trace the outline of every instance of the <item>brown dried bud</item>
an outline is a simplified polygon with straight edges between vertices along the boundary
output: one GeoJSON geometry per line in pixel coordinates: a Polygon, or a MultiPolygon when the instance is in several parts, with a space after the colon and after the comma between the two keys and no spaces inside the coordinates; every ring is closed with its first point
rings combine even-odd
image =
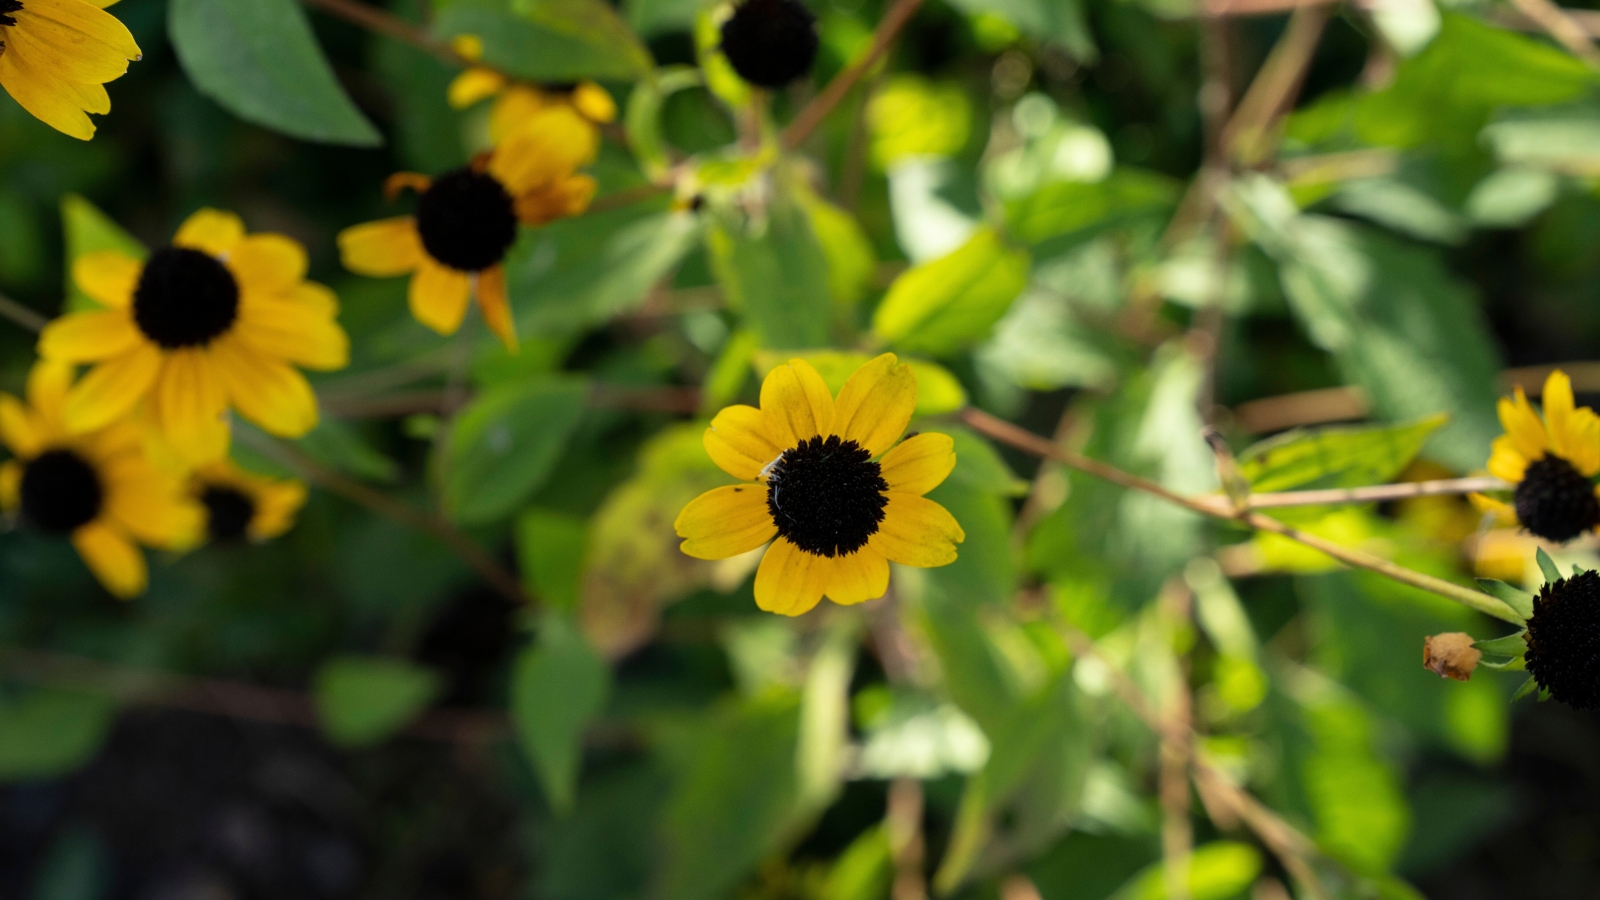
{"type": "Polygon", "coordinates": [[[1424,643],[1424,667],[1443,677],[1467,682],[1481,659],[1483,653],[1473,646],[1474,640],[1470,635],[1460,632],[1453,632],[1426,637],[1424,643]]]}

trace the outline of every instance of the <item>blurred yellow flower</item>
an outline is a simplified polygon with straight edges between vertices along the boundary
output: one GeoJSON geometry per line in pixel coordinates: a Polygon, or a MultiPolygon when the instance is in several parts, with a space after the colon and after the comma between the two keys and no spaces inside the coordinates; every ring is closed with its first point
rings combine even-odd
{"type": "Polygon", "coordinates": [[[110,111],[110,99],[103,85],[126,74],[129,60],[141,59],[142,52],[124,24],[102,9],[117,0],[0,0],[0,84],[24,109],[53,128],[81,140],[91,139],[97,128],[86,113],[104,114],[110,111]]]}
{"type": "Polygon", "coordinates": [[[715,561],[747,553],[771,541],[755,576],[755,599],[760,609],[792,616],[808,612],[825,595],[838,604],[853,604],[882,596],[887,591],[890,561],[917,567],[943,566],[955,560],[965,532],[944,507],[922,496],[944,481],[956,463],[952,439],[945,434],[927,433],[900,440],[917,404],[917,384],[910,367],[886,353],[860,367],[833,398],[818,372],[799,358],[772,370],[763,381],[759,408],[739,405],[723,409],[704,434],[705,449],[720,468],[746,483],[711,489],[687,505],[674,524],[685,555],[715,561]]]}
{"type": "Polygon", "coordinates": [[[227,451],[229,431],[225,413],[231,407],[272,434],[294,438],[309,432],[318,422],[317,402],[309,384],[295,366],[330,371],[348,364],[348,337],[337,323],[338,301],[330,289],[305,279],[308,258],[301,244],[281,234],[246,234],[242,221],[232,213],[203,208],[185,220],[170,245],[142,261],[113,251],[82,255],[73,266],[74,281],[105,309],[67,314],[48,325],[40,336],[39,354],[56,362],[93,364],[93,368],[67,393],[62,412],[67,429],[80,433],[101,428],[128,414],[141,399],[173,449],[189,464],[219,459],[227,451]]]}
{"type": "MultiPolygon", "coordinates": [[[[542,109],[564,106],[576,111],[582,118],[596,126],[615,121],[618,110],[615,101],[604,88],[589,80],[569,83],[549,83],[537,85],[513,80],[496,70],[481,66],[472,66],[461,72],[450,84],[447,95],[448,102],[456,109],[465,109],[491,97],[495,98],[489,124],[491,142],[498,144],[542,109]]],[[[474,62],[482,58],[482,42],[476,35],[461,35],[452,40],[452,46],[460,56],[474,62]]]]}
{"type": "Polygon", "coordinates": [[[0,509],[19,512],[24,523],[45,532],[68,536],[95,576],[114,595],[128,599],[144,591],[148,579],[146,563],[136,544],[171,549],[187,547],[199,535],[201,510],[185,492],[180,478],[151,464],[145,456],[139,428],[128,419],[84,434],[68,430],[62,416],[72,375],[71,365],[41,361],[30,371],[25,401],[0,393],[0,440],[15,457],[0,466],[0,509]]]}
{"type": "Polygon", "coordinates": [[[492,151],[470,165],[435,178],[413,173],[391,175],[387,188],[391,196],[408,187],[420,192],[415,214],[345,228],[338,240],[344,265],[353,272],[378,278],[412,274],[409,292],[410,309],[418,321],[444,335],[457,331],[473,294],[488,325],[514,351],[517,342],[502,263],[516,239],[518,222],[532,226],[583,212],[597,187],[593,178],[576,171],[596,158],[598,138],[588,123],[568,107],[548,107],[533,115],[492,151]]]}
{"type": "Polygon", "coordinates": [[[1495,440],[1487,467],[1491,474],[1516,486],[1511,504],[1475,494],[1471,497],[1474,505],[1508,523],[1518,523],[1535,535],[1561,544],[1600,524],[1600,504],[1593,481],[1600,468],[1600,417],[1587,407],[1576,408],[1569,376],[1558,370],[1548,376],[1542,396],[1544,419],[1533,409],[1519,386],[1513,399],[1500,399],[1497,410],[1506,433],[1495,440]]]}
{"type": "Polygon", "coordinates": [[[304,483],[293,479],[273,479],[243,470],[229,460],[220,460],[196,469],[189,487],[206,512],[206,533],[212,541],[231,542],[243,539],[260,542],[279,536],[293,526],[295,515],[305,503],[307,492],[304,483]]]}

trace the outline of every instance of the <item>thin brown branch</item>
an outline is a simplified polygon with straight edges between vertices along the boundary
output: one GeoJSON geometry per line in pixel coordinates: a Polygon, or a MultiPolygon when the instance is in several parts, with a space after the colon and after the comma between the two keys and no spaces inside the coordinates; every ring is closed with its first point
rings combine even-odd
{"type": "MultiPolygon", "coordinates": [[[[436,388],[402,392],[370,397],[355,395],[331,394],[319,399],[324,412],[337,418],[386,418],[425,413],[450,415],[472,399],[466,391],[455,395],[447,389],[436,388]]],[[[590,407],[635,412],[658,412],[694,416],[700,409],[701,393],[698,388],[686,386],[627,386],[598,384],[592,386],[586,401],[590,407]]]]}
{"type": "Polygon", "coordinates": [[[1258,74],[1223,129],[1222,140],[1228,151],[1241,165],[1252,167],[1275,155],[1277,143],[1274,126],[1291,108],[1300,90],[1332,10],[1329,4],[1296,7],[1285,31],[1273,48],[1258,74]]]}
{"type": "Polygon", "coordinates": [[[1283,394],[1240,403],[1233,409],[1233,422],[1239,429],[1251,434],[1261,434],[1279,431],[1295,426],[1323,424],[1362,419],[1370,413],[1370,403],[1364,390],[1352,385],[1283,394]]]}
{"type": "Polygon", "coordinates": [[[1015,425],[973,408],[967,408],[959,415],[965,424],[989,437],[1030,453],[1054,460],[1104,480],[1147,493],[1200,514],[1223,519],[1231,519],[1254,529],[1274,533],[1317,550],[1347,565],[1379,573],[1396,581],[1448,598],[1492,617],[1516,624],[1523,622],[1516,612],[1489,595],[1397,564],[1393,562],[1304,531],[1260,513],[1235,509],[1225,496],[1189,497],[1108,464],[1064,449],[1015,425]]]}
{"type": "Polygon", "coordinates": [[[28,307],[4,295],[0,295],[0,316],[27,330],[37,333],[49,322],[48,318],[28,307]]]}
{"type": "MultiPolygon", "coordinates": [[[[1178,667],[1172,674],[1172,700],[1165,712],[1163,727],[1159,731],[1159,802],[1161,810],[1161,839],[1167,896],[1173,900],[1190,900],[1189,879],[1194,834],[1190,814],[1189,775],[1194,743],[1192,724],[1192,702],[1186,669],[1187,658],[1181,657],[1176,660],[1178,667]]],[[[1164,585],[1160,600],[1160,613],[1170,636],[1189,626],[1192,599],[1189,589],[1177,578],[1164,585]]]]}
{"type": "Polygon", "coordinates": [[[1566,10],[1549,0],[1509,0],[1516,10],[1537,25],[1576,56],[1592,66],[1600,68],[1600,52],[1592,42],[1592,32],[1577,20],[1566,10]]]}
{"type": "Polygon", "coordinates": [[[395,39],[427,52],[448,63],[463,67],[482,65],[459,55],[447,42],[437,39],[424,28],[371,5],[353,0],[301,0],[306,4],[366,29],[395,39]]]}
{"type": "Polygon", "coordinates": [[[1279,492],[1255,494],[1248,497],[1247,508],[1254,509],[1323,505],[1337,505],[1392,501],[1418,497],[1468,494],[1481,492],[1510,490],[1513,486],[1497,478],[1489,476],[1472,477],[1409,482],[1352,488],[1279,492]]]}
{"type": "Polygon", "coordinates": [[[869,51],[849,65],[834,78],[820,94],[802,109],[784,130],[781,139],[783,149],[792,150],[802,144],[849,91],[884,54],[924,0],[895,0],[894,5],[887,11],[875,30],[869,51]]]}
{"type": "Polygon", "coordinates": [[[663,185],[647,184],[612,192],[600,197],[591,202],[584,214],[601,213],[618,209],[659,197],[670,192],[671,188],[663,185]]]}
{"type": "Polygon", "coordinates": [[[296,447],[285,442],[256,438],[252,432],[240,432],[239,438],[257,450],[295,469],[306,481],[345,498],[395,522],[436,538],[483,578],[485,582],[513,602],[526,604],[532,602],[517,579],[477,544],[444,519],[426,514],[383,493],[346,477],[310,457],[296,447]]]}
{"type": "Polygon", "coordinates": [[[1311,6],[1332,4],[1336,0],[1206,0],[1203,4],[1205,15],[1210,17],[1275,15],[1311,6]]]}

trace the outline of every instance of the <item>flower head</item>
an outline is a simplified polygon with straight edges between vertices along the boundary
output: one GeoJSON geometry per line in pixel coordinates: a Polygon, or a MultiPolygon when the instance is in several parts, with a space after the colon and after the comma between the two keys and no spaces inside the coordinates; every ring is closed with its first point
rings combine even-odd
{"type": "Polygon", "coordinates": [[[1586,572],[1545,584],[1534,601],[1534,614],[1527,622],[1525,666],[1540,686],[1556,699],[1580,709],[1600,708],[1600,573],[1586,572]]]}
{"type": "MultiPolygon", "coordinates": [[[[493,96],[494,102],[490,112],[489,131],[491,143],[498,144],[541,110],[553,107],[567,107],[591,124],[591,130],[615,120],[618,112],[615,101],[605,89],[591,81],[536,84],[514,81],[498,71],[482,66],[472,66],[461,72],[449,85],[447,99],[452,107],[463,110],[493,96]]],[[[460,35],[451,42],[460,55],[472,61],[481,59],[482,41],[472,35],[460,35]]]]}
{"type": "Polygon", "coordinates": [[[15,457],[0,466],[0,509],[18,512],[24,525],[48,533],[68,536],[97,579],[113,594],[126,599],[142,592],[147,584],[147,566],[136,544],[176,550],[190,544],[199,532],[200,509],[185,493],[180,478],[149,463],[138,426],[126,420],[88,433],[74,433],[65,426],[63,415],[71,374],[71,365],[41,361],[30,371],[25,400],[0,393],[0,440],[15,457]]]}
{"type": "Polygon", "coordinates": [[[196,469],[190,481],[190,490],[206,512],[206,533],[212,541],[234,542],[246,539],[257,542],[269,540],[286,532],[294,523],[294,516],[305,503],[307,492],[303,483],[292,479],[272,479],[243,470],[228,460],[221,460],[196,469]]]}
{"type": "Polygon", "coordinates": [[[916,406],[917,388],[911,368],[887,353],[866,363],[847,380],[836,399],[813,367],[798,358],[771,371],[763,383],[759,409],[743,405],[725,408],[713,420],[704,437],[705,449],[718,466],[744,483],[717,488],[699,496],[682,511],[674,524],[685,554],[702,559],[724,559],[754,550],[771,541],[755,577],[755,598],[760,609],[797,616],[813,608],[824,595],[843,605],[880,597],[887,591],[890,561],[917,567],[941,566],[953,562],[965,533],[946,509],[923,496],[944,480],[956,464],[952,440],[944,434],[926,433],[900,440],[916,406]]]}
{"type": "Polygon", "coordinates": [[[90,139],[97,130],[87,113],[104,114],[110,111],[110,99],[103,85],[124,75],[130,60],[140,59],[143,54],[124,24],[102,9],[117,0],[0,0],[0,84],[28,112],[57,130],[84,141],[90,139]]]}
{"type": "Polygon", "coordinates": [[[280,234],[246,234],[241,219],[230,213],[203,208],[182,224],[171,245],[156,251],[143,261],[111,251],[86,254],[73,264],[74,281],[104,309],[67,314],[43,329],[38,352],[48,360],[93,366],[65,397],[62,413],[67,429],[82,432],[103,428],[130,412],[142,399],[169,443],[186,461],[197,464],[222,457],[230,439],[225,414],[230,407],[273,434],[298,438],[316,425],[318,414],[313,390],[296,366],[320,370],[341,369],[348,361],[348,337],[337,323],[338,299],[324,286],[305,280],[307,257],[302,245],[280,234]]]}
{"type": "Polygon", "coordinates": [[[415,214],[346,228],[337,238],[346,268],[375,278],[412,274],[408,302],[416,320],[442,334],[452,334],[460,327],[468,302],[474,295],[488,325],[513,350],[517,341],[509,304],[503,260],[517,237],[517,224],[537,225],[584,211],[597,186],[593,178],[576,171],[596,157],[599,139],[576,112],[562,106],[540,110],[488,154],[471,165],[435,178],[404,172],[389,178],[390,195],[408,187],[420,192],[415,214]]]}
{"type": "Polygon", "coordinates": [[[743,0],[721,27],[721,49],[736,72],[747,82],[766,88],[779,88],[810,71],[819,47],[815,16],[798,0],[743,0]]]}
{"type": "Polygon", "coordinates": [[[1543,393],[1543,420],[1533,409],[1519,386],[1513,399],[1502,399],[1497,409],[1506,433],[1495,440],[1487,467],[1490,473],[1516,486],[1511,504],[1476,495],[1472,498],[1475,505],[1508,521],[1518,522],[1531,533],[1551,541],[1565,542],[1600,524],[1600,504],[1592,478],[1600,471],[1600,417],[1587,407],[1575,408],[1570,379],[1558,370],[1548,376],[1543,393]]]}

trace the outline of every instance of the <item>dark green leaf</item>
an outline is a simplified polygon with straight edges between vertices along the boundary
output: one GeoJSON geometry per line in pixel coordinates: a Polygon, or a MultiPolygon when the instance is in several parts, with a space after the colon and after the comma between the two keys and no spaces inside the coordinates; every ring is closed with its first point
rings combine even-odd
{"type": "Polygon", "coordinates": [[[1533,601],[1534,595],[1497,580],[1480,578],[1476,580],[1482,589],[1501,600],[1514,610],[1525,619],[1531,618],[1533,614],[1533,601]]]}
{"type": "Polygon", "coordinates": [[[62,690],[41,689],[14,700],[0,701],[0,781],[47,779],[67,774],[88,762],[99,749],[114,719],[115,707],[105,696],[62,690]]]}
{"type": "Polygon", "coordinates": [[[614,11],[598,11],[595,2],[518,3],[527,13],[516,12],[506,0],[454,0],[441,8],[433,21],[433,32],[442,36],[473,35],[482,39],[484,61],[512,75],[537,82],[563,82],[584,79],[634,79],[650,69],[649,56],[630,32],[618,32],[612,23],[604,21],[607,15],[615,17],[614,11]],[[610,40],[607,32],[628,35],[617,41],[610,40]]]}
{"type": "Polygon", "coordinates": [[[516,526],[516,543],[517,557],[525,586],[529,593],[551,607],[570,610],[577,607],[587,539],[587,523],[583,518],[536,508],[527,510],[518,518],[516,526]]]}
{"type": "Polygon", "coordinates": [[[344,92],[316,41],[304,12],[296,0],[173,0],[169,8],[168,28],[179,59],[196,88],[244,120],[306,140],[357,146],[378,146],[383,139],[344,92]]]}
{"type": "Polygon", "coordinates": [[[444,497],[451,516],[461,522],[488,522],[509,515],[543,484],[583,414],[586,385],[575,379],[530,380],[500,385],[485,391],[453,422],[444,477],[444,497]]]}
{"type": "Polygon", "coordinates": [[[1559,569],[1543,548],[1541,547],[1536,549],[1536,560],[1546,583],[1551,584],[1558,581],[1563,580],[1559,569]]]}
{"type": "Polygon", "coordinates": [[[436,697],[441,686],[439,677],[433,672],[399,659],[380,657],[345,656],[332,658],[322,666],[315,679],[314,697],[324,732],[333,743],[347,747],[364,747],[381,743],[413,719],[436,697]]]}
{"type": "Polygon", "coordinates": [[[572,809],[582,756],[582,744],[585,726],[603,709],[610,687],[610,672],[606,664],[564,614],[552,611],[542,619],[537,642],[522,651],[516,662],[512,680],[511,715],[521,745],[540,780],[552,807],[564,814],[572,809]]]}

